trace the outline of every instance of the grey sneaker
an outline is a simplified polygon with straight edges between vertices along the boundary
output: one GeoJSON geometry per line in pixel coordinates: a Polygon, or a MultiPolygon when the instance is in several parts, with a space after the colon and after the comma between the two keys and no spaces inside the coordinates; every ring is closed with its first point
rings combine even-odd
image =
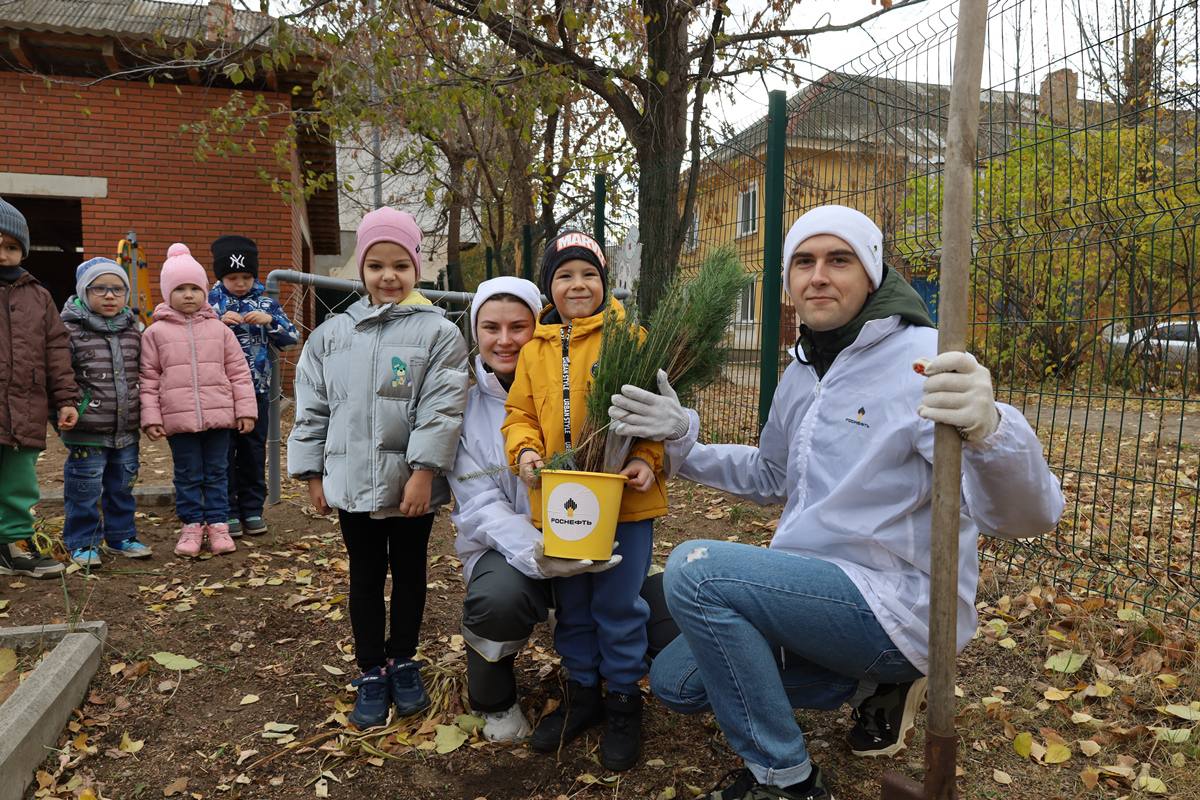
{"type": "Polygon", "coordinates": [[[268,526],[264,519],[260,516],[253,516],[247,518],[244,522],[244,529],[247,534],[256,536],[268,533],[268,526]]]}
{"type": "Polygon", "coordinates": [[[243,530],[242,522],[236,518],[229,518],[227,521],[229,531],[229,535],[233,538],[238,538],[242,536],[243,530]]]}
{"type": "Polygon", "coordinates": [[[824,778],[819,767],[813,764],[810,784],[807,789],[802,790],[795,787],[777,787],[758,783],[749,769],[738,770],[727,775],[723,786],[708,793],[700,800],[835,800],[825,785],[824,778]]]}
{"type": "Polygon", "coordinates": [[[863,757],[893,756],[906,748],[913,735],[916,716],[925,705],[927,678],[921,678],[911,683],[899,684],[881,684],[873,695],[862,702],[852,713],[855,724],[847,737],[853,754],[863,757]]]}
{"type": "Polygon", "coordinates": [[[27,552],[14,543],[0,545],[0,575],[21,575],[39,579],[54,577],[60,574],[65,570],[65,566],[59,561],[33,553],[27,552]]]}

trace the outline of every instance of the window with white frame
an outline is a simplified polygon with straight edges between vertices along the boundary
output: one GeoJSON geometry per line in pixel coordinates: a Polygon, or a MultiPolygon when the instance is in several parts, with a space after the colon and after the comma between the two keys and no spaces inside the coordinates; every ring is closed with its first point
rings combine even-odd
{"type": "Polygon", "coordinates": [[[686,251],[693,251],[699,246],[699,209],[694,207],[685,233],[684,246],[686,251]]]}
{"type": "Polygon", "coordinates": [[[756,290],[757,278],[752,278],[743,289],[739,298],[738,311],[738,322],[755,322],[756,300],[756,290]]]}
{"type": "Polygon", "coordinates": [[[758,223],[758,187],[757,182],[753,182],[744,190],[739,193],[738,204],[737,237],[746,236],[756,232],[758,223]]]}

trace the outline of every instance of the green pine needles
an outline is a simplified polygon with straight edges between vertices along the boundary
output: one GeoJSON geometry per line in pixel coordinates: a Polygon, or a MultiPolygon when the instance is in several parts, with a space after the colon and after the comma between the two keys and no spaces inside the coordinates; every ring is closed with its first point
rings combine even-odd
{"type": "Polygon", "coordinates": [[[738,298],[748,281],[733,246],[724,246],[713,251],[704,259],[697,275],[689,281],[677,276],[641,332],[635,306],[628,308],[625,324],[618,322],[613,311],[605,322],[597,371],[587,398],[587,414],[578,446],[570,456],[579,470],[600,472],[604,470],[611,395],[618,394],[624,384],[631,384],[657,392],[657,371],[664,368],[674,389],[685,404],[718,377],[728,357],[728,347],[723,340],[735,313],[738,298]]]}

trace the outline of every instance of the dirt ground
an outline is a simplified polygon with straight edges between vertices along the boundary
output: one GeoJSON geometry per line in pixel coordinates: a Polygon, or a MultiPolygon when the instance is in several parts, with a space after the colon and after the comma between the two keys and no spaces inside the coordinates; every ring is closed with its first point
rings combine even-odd
{"type": "MultiPolygon", "coordinates": [[[[0,626],[101,619],[108,623],[108,644],[86,700],[25,796],[117,800],[147,798],[490,798],[688,798],[705,791],[738,764],[710,715],[680,717],[647,698],[642,764],[622,775],[607,774],[599,764],[596,734],[567,748],[557,760],[518,746],[483,743],[464,714],[464,646],[458,631],[462,588],[448,515],[440,514],[434,530],[422,651],[436,704],[427,715],[366,736],[344,728],[354,668],[346,606],[347,564],[335,523],[304,508],[301,486],[288,482],[282,503],[267,510],[270,534],[243,538],[233,555],[191,561],[170,553],[179,524],[167,508],[139,511],[139,535],[156,550],[149,561],[108,560],[97,573],[73,572],[61,580],[0,579],[0,626]]],[[[1200,689],[1195,642],[1170,625],[1097,598],[1071,597],[1050,587],[1023,586],[987,570],[980,583],[980,633],[958,660],[960,796],[967,798],[1200,797],[1196,771],[1200,689]]],[[[761,545],[769,539],[779,509],[742,505],[718,493],[676,481],[671,490],[671,512],[656,528],[655,562],[661,566],[674,545],[688,538],[728,538],[761,545]]],[[[915,777],[921,769],[922,738],[896,760],[856,760],[843,740],[851,724],[845,708],[837,713],[798,712],[815,761],[825,770],[839,800],[877,799],[879,775],[890,768],[915,777]]],[[[531,718],[545,712],[558,694],[558,667],[547,631],[542,629],[518,661],[522,701],[531,718]]],[[[169,483],[171,461],[163,446],[146,444],[142,481],[169,483]]],[[[38,465],[45,489],[61,479],[62,449],[51,449],[38,465]]],[[[61,516],[47,508],[42,527],[53,538],[61,529],[61,516]]]]}

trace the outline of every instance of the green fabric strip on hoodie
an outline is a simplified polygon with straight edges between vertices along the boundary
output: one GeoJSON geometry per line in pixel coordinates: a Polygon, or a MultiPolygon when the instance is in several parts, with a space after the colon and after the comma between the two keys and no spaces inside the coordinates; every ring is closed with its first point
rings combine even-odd
{"type": "Polygon", "coordinates": [[[814,367],[820,380],[824,376],[840,352],[856,340],[864,325],[869,321],[898,315],[905,321],[916,326],[936,328],[930,316],[923,299],[896,270],[885,267],[885,274],[880,288],[871,294],[859,314],[846,324],[830,331],[816,332],[801,323],[799,337],[799,342],[808,363],[814,367]]]}

